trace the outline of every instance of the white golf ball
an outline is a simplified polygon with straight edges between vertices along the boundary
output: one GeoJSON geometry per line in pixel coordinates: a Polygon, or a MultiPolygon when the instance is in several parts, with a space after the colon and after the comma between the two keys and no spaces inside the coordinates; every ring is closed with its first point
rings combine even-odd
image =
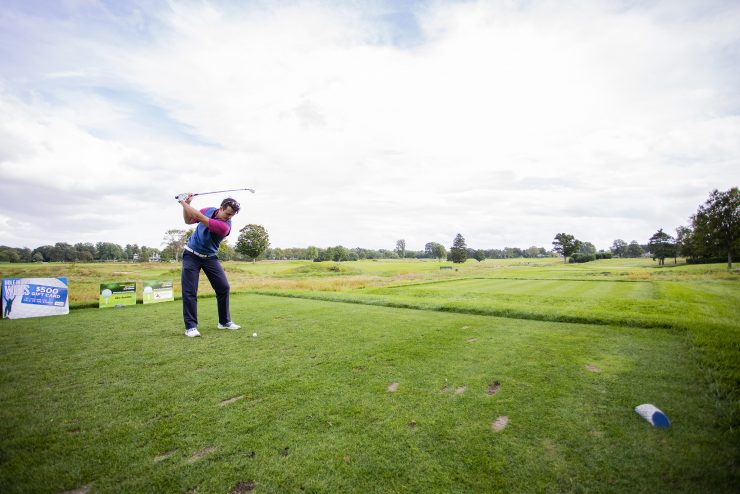
{"type": "Polygon", "coordinates": [[[258,336],[257,335],[257,333],[255,332],[251,335],[254,337],[258,336]]]}

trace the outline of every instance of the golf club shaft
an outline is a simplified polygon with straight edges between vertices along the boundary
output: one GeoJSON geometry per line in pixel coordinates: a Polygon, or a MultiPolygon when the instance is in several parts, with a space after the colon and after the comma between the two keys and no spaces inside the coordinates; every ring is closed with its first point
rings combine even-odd
{"type": "MultiPolygon", "coordinates": [[[[194,193],[192,194],[193,196],[213,194],[222,193],[227,192],[240,191],[244,190],[249,191],[254,194],[256,190],[248,188],[241,188],[239,189],[233,189],[217,191],[194,193]]],[[[176,200],[184,200],[187,196],[187,194],[181,194],[175,197],[176,200]]]]}
{"type": "Polygon", "coordinates": [[[238,189],[234,189],[215,191],[208,192],[194,193],[193,196],[221,193],[227,192],[240,191],[246,190],[251,192],[254,193],[254,189],[246,188],[242,188],[238,189]]]}

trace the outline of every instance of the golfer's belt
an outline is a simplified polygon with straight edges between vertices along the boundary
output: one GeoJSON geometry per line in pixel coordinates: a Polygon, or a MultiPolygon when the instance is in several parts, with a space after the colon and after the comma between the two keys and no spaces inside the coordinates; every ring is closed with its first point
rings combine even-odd
{"type": "Polygon", "coordinates": [[[188,245],[184,246],[184,249],[199,257],[204,258],[208,258],[213,256],[205,255],[195,251],[188,246],[186,246],[188,245]]]}

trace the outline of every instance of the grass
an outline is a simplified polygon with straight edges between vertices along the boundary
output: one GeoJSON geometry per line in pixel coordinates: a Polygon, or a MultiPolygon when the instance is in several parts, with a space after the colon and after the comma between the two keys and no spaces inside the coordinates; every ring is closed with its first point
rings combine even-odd
{"type": "MultiPolygon", "coordinates": [[[[60,492],[87,486],[91,492],[316,492],[734,492],[737,484],[738,276],[710,266],[682,266],[653,269],[647,261],[612,261],[580,266],[511,260],[470,264],[442,272],[435,262],[366,262],[343,264],[335,272],[329,263],[226,263],[233,289],[232,316],[246,328],[237,332],[215,331],[215,299],[200,300],[201,339],[183,338],[179,302],[104,311],[82,308],[88,302],[82,297],[68,316],[0,322],[0,492],[60,492]],[[632,410],[641,403],[654,403],[669,415],[674,427],[664,430],[653,429],[632,410]],[[491,426],[501,416],[509,417],[507,427],[496,433],[491,426]],[[494,395],[487,392],[495,382],[500,386],[494,395]]],[[[120,278],[113,271],[143,279],[172,275],[173,266],[25,265],[16,269],[59,269],[59,274],[9,273],[2,276],[69,276],[72,288],[120,278]]]]}

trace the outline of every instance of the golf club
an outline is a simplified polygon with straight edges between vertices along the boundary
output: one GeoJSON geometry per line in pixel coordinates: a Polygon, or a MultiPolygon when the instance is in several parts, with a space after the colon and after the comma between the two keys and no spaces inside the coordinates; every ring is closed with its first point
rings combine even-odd
{"type": "MultiPolygon", "coordinates": [[[[215,191],[207,192],[193,193],[193,196],[213,194],[228,192],[239,191],[245,190],[250,192],[254,194],[256,190],[249,188],[243,188],[239,189],[234,189],[215,191]]],[[[175,197],[176,200],[179,201],[186,199],[188,195],[187,193],[183,193],[176,196],[175,197]]]]}

